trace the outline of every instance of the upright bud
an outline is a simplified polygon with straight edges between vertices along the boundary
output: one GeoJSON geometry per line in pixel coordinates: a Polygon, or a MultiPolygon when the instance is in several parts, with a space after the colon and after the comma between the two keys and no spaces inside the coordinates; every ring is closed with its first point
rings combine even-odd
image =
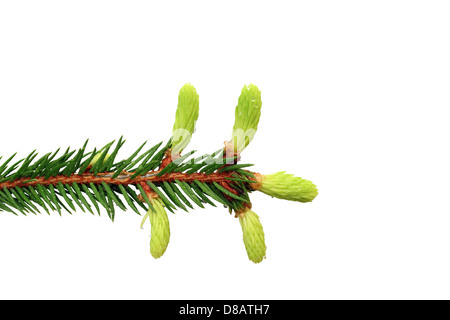
{"type": "Polygon", "coordinates": [[[176,154],[180,154],[188,144],[194,131],[196,121],[197,121],[199,113],[199,96],[195,88],[190,84],[185,84],[180,90],[178,98],[178,105],[172,135],[172,152],[176,154]]]}
{"type": "Polygon", "coordinates": [[[152,198],[151,201],[155,211],[149,209],[147,213],[144,217],[142,221],[141,228],[148,217],[149,218],[151,226],[150,253],[155,258],[160,258],[164,254],[169,243],[170,235],[170,228],[167,214],[164,208],[164,204],[160,198],[152,198]]]}
{"type": "Polygon", "coordinates": [[[317,196],[318,192],[317,187],[312,182],[282,171],[271,175],[261,175],[257,174],[256,177],[257,183],[252,184],[253,188],[270,196],[282,199],[301,202],[310,202],[317,196]]]}
{"type": "Polygon", "coordinates": [[[256,133],[261,113],[261,108],[262,104],[261,97],[261,93],[257,86],[252,84],[243,87],[235,111],[235,123],[233,129],[231,142],[227,146],[227,150],[232,149],[235,155],[243,151],[252,140],[256,133]]]}
{"type": "Polygon", "coordinates": [[[243,234],[243,239],[244,243],[249,259],[255,263],[261,262],[265,257],[266,253],[266,249],[264,233],[262,225],[259,220],[259,217],[252,210],[248,209],[247,210],[239,214],[239,218],[240,224],[242,228],[243,234]]]}

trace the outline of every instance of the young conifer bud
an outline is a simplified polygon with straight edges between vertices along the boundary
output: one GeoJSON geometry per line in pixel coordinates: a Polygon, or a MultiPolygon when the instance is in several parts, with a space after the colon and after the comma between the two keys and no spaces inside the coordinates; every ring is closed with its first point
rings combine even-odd
{"type": "Polygon", "coordinates": [[[180,154],[188,144],[194,131],[196,122],[199,114],[199,96],[194,86],[190,84],[185,84],[180,90],[178,98],[178,105],[172,135],[172,152],[175,154],[180,154]]]}
{"type": "Polygon", "coordinates": [[[156,259],[161,257],[165,252],[169,243],[170,237],[170,227],[168,217],[166,212],[164,208],[164,204],[160,198],[152,198],[151,202],[156,211],[149,209],[145,216],[142,218],[141,229],[144,224],[147,218],[149,218],[151,226],[150,253],[156,259]]]}
{"type": "Polygon", "coordinates": [[[252,140],[256,133],[261,113],[261,108],[262,104],[260,91],[256,85],[251,84],[243,87],[235,111],[235,123],[234,123],[231,141],[227,144],[227,150],[231,149],[234,150],[234,154],[237,155],[243,151],[252,140]]]}
{"type": "Polygon", "coordinates": [[[257,263],[261,262],[265,257],[266,253],[266,249],[264,233],[262,225],[259,220],[259,218],[251,209],[247,209],[243,212],[238,214],[239,216],[239,221],[242,228],[243,234],[243,239],[244,243],[247,253],[248,257],[252,262],[257,263]]]}
{"type": "MultiPolygon", "coordinates": [[[[91,161],[90,164],[92,166],[96,163],[97,163],[100,158],[102,154],[102,152],[100,152],[96,154],[91,161]]],[[[106,154],[104,158],[103,163],[107,162],[106,161],[110,156],[110,154],[106,154]]]]}
{"type": "Polygon", "coordinates": [[[282,199],[301,202],[310,202],[317,196],[318,192],[317,187],[312,182],[282,171],[269,175],[263,175],[257,174],[256,177],[257,183],[253,183],[252,185],[254,189],[262,192],[270,196],[282,199]]]}

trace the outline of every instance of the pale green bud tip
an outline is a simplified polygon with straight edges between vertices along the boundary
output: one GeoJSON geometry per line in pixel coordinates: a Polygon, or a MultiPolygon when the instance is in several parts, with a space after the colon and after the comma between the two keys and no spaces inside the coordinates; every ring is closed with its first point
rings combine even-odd
{"type": "Polygon", "coordinates": [[[154,211],[150,209],[147,213],[150,220],[151,228],[150,251],[151,255],[155,258],[160,258],[165,252],[169,243],[170,235],[170,229],[168,217],[166,212],[163,206],[162,200],[158,198],[152,200],[152,204],[156,210],[154,211]]]}
{"type": "Polygon", "coordinates": [[[261,113],[261,108],[262,104],[261,97],[261,93],[257,86],[252,84],[243,87],[235,111],[235,123],[233,129],[232,138],[231,142],[233,143],[236,152],[240,152],[244,150],[246,146],[250,143],[256,133],[261,113]]]}
{"type": "MultiPolygon", "coordinates": [[[[90,163],[91,167],[92,166],[96,163],[97,163],[100,158],[102,154],[102,152],[100,152],[94,156],[90,163]]],[[[106,161],[110,156],[110,154],[106,154],[104,158],[103,163],[107,162],[106,161]]]]}
{"type": "Polygon", "coordinates": [[[187,146],[194,131],[196,122],[199,114],[199,96],[194,86],[190,84],[185,84],[180,90],[178,98],[178,105],[172,135],[172,147],[176,152],[180,152],[187,146]]]}
{"type": "Polygon", "coordinates": [[[255,189],[273,197],[294,201],[303,202],[310,202],[317,196],[318,192],[317,188],[311,181],[296,177],[291,174],[284,173],[284,171],[269,175],[262,175],[258,177],[259,183],[255,185],[255,189]]]}
{"type": "Polygon", "coordinates": [[[248,210],[244,212],[239,214],[239,220],[242,228],[243,234],[243,239],[247,254],[249,258],[252,262],[257,263],[261,262],[265,257],[266,253],[266,249],[264,233],[262,225],[259,220],[259,217],[252,210],[248,209],[248,210]]]}

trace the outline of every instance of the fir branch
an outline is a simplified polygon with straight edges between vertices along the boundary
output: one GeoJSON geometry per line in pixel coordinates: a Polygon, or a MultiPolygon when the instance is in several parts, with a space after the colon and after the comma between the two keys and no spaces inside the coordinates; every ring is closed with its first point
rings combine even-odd
{"type": "Polygon", "coordinates": [[[63,209],[71,213],[77,210],[93,212],[92,205],[99,215],[102,207],[113,221],[116,207],[124,211],[130,208],[139,215],[139,208],[153,210],[149,191],[155,193],[170,212],[180,208],[186,211],[196,205],[203,208],[205,203],[214,205],[214,201],[233,209],[238,208],[242,202],[249,202],[247,194],[238,188],[237,181],[249,184],[251,180],[243,178],[233,181],[233,175],[239,174],[232,169],[247,167],[251,165],[228,165],[235,158],[223,158],[222,150],[189,160],[194,151],[187,153],[163,167],[162,164],[171,145],[170,141],[161,148],[162,142],[155,145],[142,153],[145,142],[125,160],[115,161],[125,142],[122,137],[116,142],[111,142],[97,150],[86,152],[88,141],[78,150],[67,149],[61,156],[56,157],[59,150],[44,155],[36,160],[38,153],[34,151],[24,158],[10,164],[15,155],[10,157],[0,164],[0,211],[38,214],[41,207],[45,212],[56,211],[60,214],[63,209]],[[141,195],[141,199],[132,191],[132,187],[141,195]],[[148,186],[146,191],[143,185],[148,186]]]}
{"type": "Polygon", "coordinates": [[[255,85],[244,86],[235,109],[235,121],[230,141],[225,141],[225,146],[214,153],[192,158],[194,151],[180,155],[191,139],[199,113],[199,96],[193,85],[187,84],[180,90],[176,115],[171,137],[165,145],[161,142],[144,151],[147,141],[139,146],[131,155],[120,161],[116,160],[125,142],[123,137],[87,152],[88,139],[80,149],[72,150],[68,148],[60,155],[60,149],[39,157],[36,149],[22,159],[17,159],[15,154],[0,163],[0,211],[10,212],[15,215],[56,211],[61,215],[63,210],[71,214],[79,209],[92,214],[104,211],[113,222],[118,208],[123,211],[130,209],[139,215],[145,210],[141,225],[148,219],[151,225],[150,253],[157,259],[164,254],[169,243],[170,229],[166,209],[173,213],[177,208],[187,211],[196,205],[203,208],[206,203],[215,207],[218,202],[224,206],[239,219],[242,228],[245,247],[250,260],[259,264],[265,257],[266,249],[263,229],[258,216],[252,210],[249,193],[258,190],[273,197],[302,202],[311,202],[318,194],[316,186],[310,181],[281,172],[270,175],[263,175],[247,170],[253,164],[240,164],[240,155],[252,140],[258,127],[261,111],[261,93],[255,85]]]}

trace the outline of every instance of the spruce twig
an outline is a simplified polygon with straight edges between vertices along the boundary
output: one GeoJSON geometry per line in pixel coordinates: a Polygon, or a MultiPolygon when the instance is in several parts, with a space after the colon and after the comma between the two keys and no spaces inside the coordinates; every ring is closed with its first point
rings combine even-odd
{"type": "Polygon", "coordinates": [[[312,201],[317,196],[317,188],[309,181],[281,172],[271,175],[263,175],[248,170],[253,164],[238,164],[242,152],[254,138],[258,126],[262,103],[259,89],[253,85],[243,87],[235,113],[236,117],[231,140],[225,142],[225,147],[206,155],[193,157],[194,151],[181,154],[191,139],[199,111],[199,97],[194,87],[188,83],[180,91],[175,122],[171,138],[165,143],[161,142],[145,150],[146,142],[142,144],[129,156],[121,160],[117,160],[125,141],[122,137],[115,141],[111,141],[101,148],[88,151],[88,140],[78,149],[67,148],[64,153],[59,154],[60,149],[41,156],[34,150],[23,159],[16,159],[16,154],[6,158],[0,157],[0,211],[6,211],[16,215],[56,211],[61,215],[63,210],[71,214],[78,210],[100,214],[104,209],[109,217],[114,222],[116,210],[131,210],[143,216],[141,227],[149,217],[151,225],[151,253],[156,259],[163,255],[169,243],[170,229],[166,209],[174,213],[177,208],[187,211],[195,206],[203,208],[207,205],[215,206],[219,203],[224,206],[239,219],[243,232],[245,246],[250,260],[258,264],[265,258],[266,250],[263,230],[258,216],[251,210],[250,193],[257,190],[274,197],[302,202],[312,201]]]}

